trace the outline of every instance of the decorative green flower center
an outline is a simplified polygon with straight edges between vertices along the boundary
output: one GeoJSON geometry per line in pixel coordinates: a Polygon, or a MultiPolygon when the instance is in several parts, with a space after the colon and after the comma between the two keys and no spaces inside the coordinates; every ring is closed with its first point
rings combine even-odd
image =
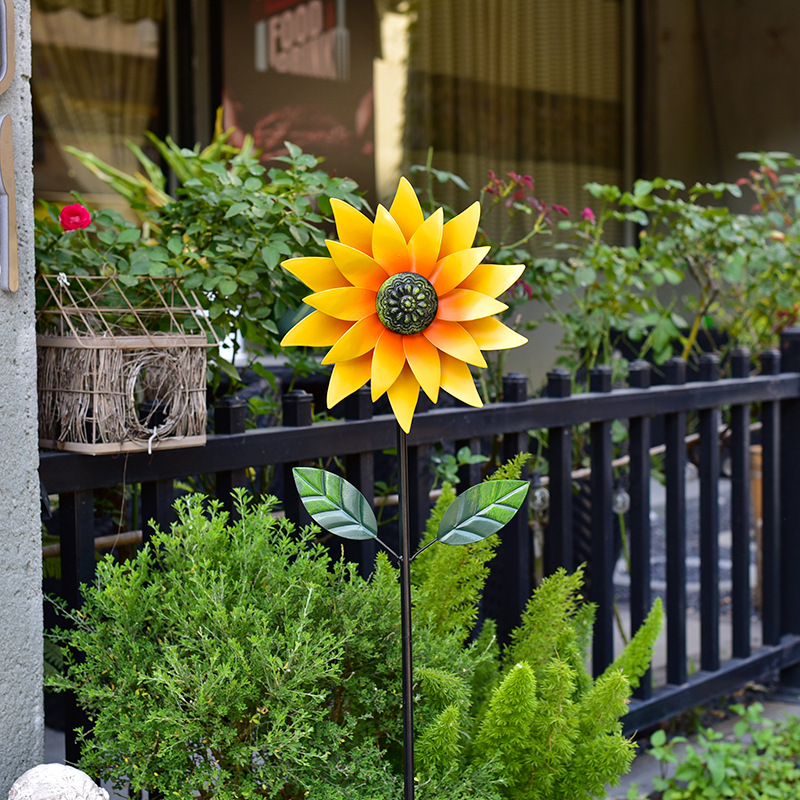
{"type": "Polygon", "coordinates": [[[376,298],[376,310],[380,321],[390,331],[404,335],[411,335],[421,333],[434,321],[438,308],[438,298],[435,288],[427,279],[416,273],[405,272],[392,275],[381,285],[376,298]]]}

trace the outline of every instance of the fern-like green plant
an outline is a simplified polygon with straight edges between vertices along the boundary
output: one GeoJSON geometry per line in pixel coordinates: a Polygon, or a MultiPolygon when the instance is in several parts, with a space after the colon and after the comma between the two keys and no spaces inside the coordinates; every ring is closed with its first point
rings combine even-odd
{"type": "MultiPolygon", "coordinates": [[[[443,776],[443,764],[476,768],[501,777],[500,795],[509,800],[572,800],[579,797],[599,797],[627,771],[634,754],[633,743],[622,735],[622,722],[632,690],[647,670],[664,615],[658,600],[647,619],[618,658],[594,681],[586,668],[595,608],[582,598],[583,568],[569,574],[563,569],[544,579],[532,596],[508,645],[502,651],[497,642],[493,620],[485,620],[479,633],[474,630],[480,598],[496,546],[495,536],[477,544],[458,548],[430,547],[413,564],[415,614],[422,630],[457,639],[469,661],[439,666],[435,672],[419,666],[416,674],[419,688],[418,759],[421,773],[429,777],[443,776]],[[453,690],[467,670],[471,692],[466,711],[461,694],[453,690]],[[453,728],[460,723],[460,737],[453,728]]],[[[433,539],[439,520],[454,496],[453,488],[446,485],[431,517],[424,543],[433,539]]],[[[521,455],[498,470],[490,479],[518,478],[528,456],[521,455]]]]}

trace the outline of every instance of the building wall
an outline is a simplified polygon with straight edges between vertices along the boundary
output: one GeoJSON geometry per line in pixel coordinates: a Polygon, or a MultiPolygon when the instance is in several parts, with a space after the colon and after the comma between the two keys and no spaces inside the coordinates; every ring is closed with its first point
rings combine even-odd
{"type": "Polygon", "coordinates": [[[800,84],[797,79],[800,62],[800,23],[796,0],[657,0],[643,4],[644,18],[643,75],[642,177],[662,176],[692,182],[734,181],[746,173],[751,165],[736,158],[741,151],[782,150],[800,155],[800,84]]]}
{"type": "Polygon", "coordinates": [[[15,293],[0,292],[0,493],[0,673],[0,797],[6,797],[11,785],[23,772],[43,759],[41,542],[38,474],[34,300],[32,133],[32,116],[29,84],[30,72],[30,0],[14,0],[16,65],[14,81],[0,99],[0,114],[11,114],[13,125],[16,201],[18,226],[20,289],[15,293]]]}

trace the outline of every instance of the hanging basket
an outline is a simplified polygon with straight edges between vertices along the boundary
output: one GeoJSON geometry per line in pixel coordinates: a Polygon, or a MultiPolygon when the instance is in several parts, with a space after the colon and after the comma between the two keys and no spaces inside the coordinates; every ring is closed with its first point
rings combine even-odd
{"type": "Polygon", "coordinates": [[[99,277],[39,275],[38,280],[37,338],[40,447],[92,454],[129,452],[195,446],[206,443],[206,348],[220,344],[194,293],[182,291],[179,280],[144,277],[99,277]]]}

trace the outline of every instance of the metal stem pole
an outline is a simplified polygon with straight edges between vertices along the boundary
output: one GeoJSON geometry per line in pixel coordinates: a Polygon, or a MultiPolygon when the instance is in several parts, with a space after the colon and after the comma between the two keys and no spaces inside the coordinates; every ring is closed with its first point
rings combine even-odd
{"type": "Polygon", "coordinates": [[[399,460],[399,536],[401,607],[402,686],[404,749],[404,800],[414,800],[414,748],[413,725],[413,684],[412,661],[411,612],[411,591],[410,566],[412,557],[409,524],[408,452],[405,432],[397,425],[397,449],[399,460]]]}

